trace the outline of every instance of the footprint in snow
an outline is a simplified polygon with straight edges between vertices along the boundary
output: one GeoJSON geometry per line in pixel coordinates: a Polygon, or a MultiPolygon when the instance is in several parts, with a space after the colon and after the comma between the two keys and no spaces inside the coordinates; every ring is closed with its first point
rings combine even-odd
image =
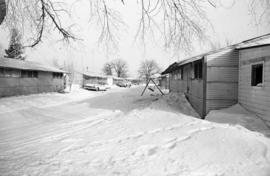
{"type": "Polygon", "coordinates": [[[158,147],[159,146],[153,145],[145,145],[140,147],[136,150],[136,151],[132,153],[132,155],[137,156],[151,156],[157,153],[158,147]]]}

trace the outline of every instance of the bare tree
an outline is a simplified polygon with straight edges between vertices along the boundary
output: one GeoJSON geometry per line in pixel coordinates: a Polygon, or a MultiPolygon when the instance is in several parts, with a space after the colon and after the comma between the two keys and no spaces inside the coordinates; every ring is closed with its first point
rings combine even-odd
{"type": "MultiPolygon", "coordinates": [[[[187,50],[192,43],[193,39],[203,39],[204,35],[204,29],[208,23],[205,12],[203,8],[206,5],[215,6],[214,1],[216,0],[198,0],[194,1],[178,0],[139,0],[137,1],[141,14],[136,37],[144,40],[146,33],[155,34],[158,30],[159,35],[163,36],[165,47],[172,47],[185,49],[187,50]]],[[[31,37],[31,44],[27,46],[34,47],[43,39],[45,29],[54,28],[61,34],[64,40],[75,39],[75,38],[67,28],[62,27],[61,22],[61,17],[62,13],[68,13],[67,9],[63,0],[56,1],[54,0],[8,0],[7,3],[8,8],[6,22],[7,25],[12,27],[17,26],[22,29],[26,26],[30,26],[33,32],[33,37],[31,37]]],[[[119,11],[115,7],[115,3],[125,6],[129,2],[126,0],[111,1],[107,0],[89,0],[91,15],[91,19],[96,19],[98,23],[101,27],[99,41],[107,45],[117,46],[119,30],[119,27],[124,24],[119,11]]]]}
{"type": "Polygon", "coordinates": [[[108,63],[105,63],[102,69],[102,70],[105,75],[113,75],[113,64],[110,62],[106,62],[108,63]]]}
{"type": "Polygon", "coordinates": [[[117,77],[119,77],[123,78],[127,77],[128,68],[127,64],[124,60],[120,59],[115,59],[117,60],[112,61],[112,65],[113,69],[115,72],[117,77]]]}
{"type": "Polygon", "coordinates": [[[147,81],[148,81],[150,77],[157,73],[159,73],[161,69],[160,68],[155,60],[144,60],[146,61],[142,61],[141,63],[138,71],[139,77],[145,79],[147,81]]]}

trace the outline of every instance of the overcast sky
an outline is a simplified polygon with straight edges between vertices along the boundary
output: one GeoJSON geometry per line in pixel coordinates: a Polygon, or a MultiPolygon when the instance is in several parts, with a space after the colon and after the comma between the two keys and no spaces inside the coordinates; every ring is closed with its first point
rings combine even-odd
{"type": "MultiPolygon", "coordinates": [[[[119,50],[108,54],[102,46],[98,46],[97,42],[99,31],[95,24],[89,22],[89,7],[87,1],[89,0],[82,0],[73,7],[72,18],[64,21],[68,24],[76,24],[73,28],[74,33],[80,40],[70,45],[64,44],[59,41],[59,37],[56,32],[46,36],[42,44],[38,45],[35,49],[27,50],[27,59],[34,60],[46,63],[51,63],[53,59],[58,59],[60,64],[65,60],[71,60],[75,63],[76,69],[81,71],[86,69],[88,66],[88,71],[95,73],[101,73],[101,68],[105,62],[118,58],[126,60],[129,67],[129,75],[133,77],[137,76],[137,71],[141,61],[147,59],[155,59],[164,70],[169,64],[200,53],[210,49],[210,47],[205,45],[204,46],[198,45],[195,46],[193,52],[188,54],[180,51],[181,54],[176,56],[172,52],[164,50],[161,42],[156,42],[152,39],[148,38],[145,49],[140,42],[134,43],[134,37],[138,24],[138,6],[135,1],[130,1],[124,6],[117,4],[116,5],[127,25],[123,29],[119,30],[121,36],[119,44],[119,50]]],[[[267,33],[270,33],[267,26],[255,26],[252,22],[253,20],[249,13],[248,6],[248,0],[221,0],[216,9],[210,6],[206,7],[208,17],[212,24],[214,31],[209,28],[207,35],[209,36],[209,40],[224,45],[226,40],[232,43],[234,43],[267,33]]],[[[6,33],[1,26],[0,35],[1,39],[0,43],[2,47],[1,50],[7,47],[9,39],[7,31],[6,33]]]]}

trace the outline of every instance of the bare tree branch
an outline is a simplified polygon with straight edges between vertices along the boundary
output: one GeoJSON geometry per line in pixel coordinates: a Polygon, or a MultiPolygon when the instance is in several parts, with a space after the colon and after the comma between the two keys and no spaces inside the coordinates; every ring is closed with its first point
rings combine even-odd
{"type": "MultiPolygon", "coordinates": [[[[204,40],[205,28],[209,23],[204,10],[204,6],[209,5],[216,8],[215,0],[137,0],[138,5],[140,8],[140,14],[138,28],[135,38],[144,41],[146,35],[162,36],[165,48],[171,48],[188,50],[193,42],[193,40],[204,40]]],[[[62,0],[58,2],[55,0],[7,0],[8,8],[8,18],[6,24],[11,28],[16,26],[16,28],[24,30],[25,26],[30,26],[35,37],[31,37],[31,44],[27,47],[33,47],[42,41],[44,34],[44,30],[52,27],[62,35],[63,39],[67,41],[71,39],[76,39],[66,28],[61,25],[61,17],[62,13],[68,14],[68,12],[64,6],[62,0]]],[[[124,25],[125,25],[117,8],[113,7],[112,4],[118,1],[113,2],[108,0],[89,0],[91,15],[91,20],[95,19],[101,30],[98,41],[108,49],[111,48],[117,49],[118,44],[122,30],[119,28],[124,25]]],[[[118,3],[124,6],[129,2],[126,0],[119,0],[118,3]]]]}
{"type": "Polygon", "coordinates": [[[52,27],[58,31],[62,36],[64,40],[68,41],[71,39],[77,39],[70,32],[63,28],[61,24],[61,20],[60,16],[64,13],[68,14],[68,12],[63,5],[63,2],[58,2],[51,0],[7,0],[7,17],[5,21],[6,25],[9,29],[18,28],[22,34],[25,30],[27,31],[31,30],[32,36],[36,37],[30,37],[31,44],[23,46],[26,47],[34,47],[42,41],[43,36],[45,28],[49,29],[52,27]]]}
{"type": "Polygon", "coordinates": [[[250,0],[249,9],[250,7],[250,12],[253,17],[255,25],[259,25],[264,24],[270,25],[270,0],[262,0],[258,1],[254,0],[250,0]]]}

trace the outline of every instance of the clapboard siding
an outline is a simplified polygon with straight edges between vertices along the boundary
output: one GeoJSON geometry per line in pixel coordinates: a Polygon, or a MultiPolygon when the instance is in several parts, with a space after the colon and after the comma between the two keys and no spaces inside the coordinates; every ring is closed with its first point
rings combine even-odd
{"type": "Polygon", "coordinates": [[[249,60],[255,58],[264,57],[269,56],[270,46],[265,46],[261,47],[251,48],[248,49],[240,50],[240,62],[249,60]]]}
{"type": "Polygon", "coordinates": [[[237,83],[231,84],[225,83],[221,83],[217,82],[219,83],[208,83],[207,92],[207,99],[213,99],[218,100],[218,99],[222,100],[226,99],[227,100],[236,100],[238,95],[237,91],[238,87],[237,83]]]}
{"type": "Polygon", "coordinates": [[[213,82],[217,81],[222,82],[232,82],[237,83],[238,81],[238,67],[208,67],[207,70],[207,82],[213,82]]]}
{"type": "Polygon", "coordinates": [[[226,108],[232,105],[232,104],[236,104],[237,103],[237,99],[235,100],[223,100],[219,99],[217,100],[213,99],[213,100],[208,99],[207,102],[207,107],[205,107],[209,110],[208,111],[224,108],[226,108]]]}
{"type": "Polygon", "coordinates": [[[231,66],[231,67],[236,66],[237,68],[238,64],[238,51],[233,49],[234,48],[230,48],[207,56],[207,66],[222,66],[224,67],[231,66]]]}
{"type": "Polygon", "coordinates": [[[232,48],[213,54],[206,57],[207,63],[207,78],[206,83],[207,81],[206,92],[206,112],[209,112],[210,110],[217,109],[225,108],[237,103],[238,91],[238,71],[239,71],[238,67],[239,59],[238,60],[239,52],[232,48]]]}
{"type": "Polygon", "coordinates": [[[259,47],[240,50],[240,55],[239,53],[240,58],[239,75],[239,103],[243,106],[249,110],[254,112],[266,119],[270,121],[270,46],[262,46],[264,47],[259,47]],[[262,87],[256,87],[251,86],[251,65],[257,61],[262,61],[264,64],[264,82],[262,87]]]}

